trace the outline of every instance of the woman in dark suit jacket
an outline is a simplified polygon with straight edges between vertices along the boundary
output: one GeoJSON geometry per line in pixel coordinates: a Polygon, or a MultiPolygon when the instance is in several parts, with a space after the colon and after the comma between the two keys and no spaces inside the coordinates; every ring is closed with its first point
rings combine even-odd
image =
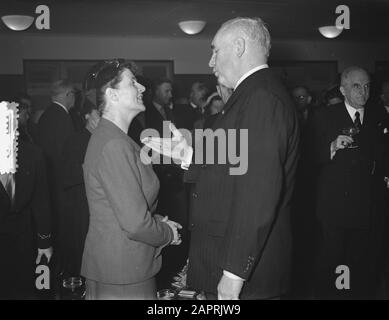
{"type": "Polygon", "coordinates": [[[136,115],[145,110],[142,100],[143,86],[136,81],[131,64],[121,60],[112,60],[100,64],[94,74],[97,98],[102,115],[101,121],[91,136],[83,167],[86,191],[90,213],[90,221],[82,261],[81,274],[86,278],[87,292],[87,299],[156,299],[155,277],[161,266],[161,249],[168,244],[179,244],[180,240],[177,231],[180,226],[174,222],[153,214],[157,201],[159,182],[150,165],[145,165],[140,158],[140,148],[127,134],[129,126],[136,115]]]}

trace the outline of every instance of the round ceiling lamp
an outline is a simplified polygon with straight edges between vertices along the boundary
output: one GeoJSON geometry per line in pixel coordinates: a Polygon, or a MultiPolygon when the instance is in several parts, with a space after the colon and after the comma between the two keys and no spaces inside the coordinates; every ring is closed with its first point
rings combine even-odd
{"type": "Polygon", "coordinates": [[[181,30],[185,33],[189,35],[194,35],[200,33],[204,28],[206,24],[206,22],[201,20],[189,20],[187,21],[182,21],[178,23],[179,26],[181,30]]]}
{"type": "Polygon", "coordinates": [[[343,30],[343,27],[333,26],[323,26],[318,28],[318,29],[322,36],[323,36],[330,39],[335,38],[341,34],[343,30]]]}
{"type": "Polygon", "coordinates": [[[32,24],[34,20],[34,17],[25,15],[5,15],[7,16],[2,16],[1,18],[5,25],[10,29],[16,31],[22,31],[28,29],[32,24]]]}

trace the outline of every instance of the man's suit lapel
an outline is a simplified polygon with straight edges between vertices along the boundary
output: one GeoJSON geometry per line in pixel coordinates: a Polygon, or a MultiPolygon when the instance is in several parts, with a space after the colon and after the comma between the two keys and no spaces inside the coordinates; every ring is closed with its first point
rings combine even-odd
{"type": "MultiPolygon", "coordinates": [[[[338,114],[339,120],[339,124],[343,127],[339,128],[342,130],[344,128],[354,126],[354,124],[353,120],[350,116],[344,103],[342,103],[341,105],[340,103],[340,108],[338,108],[338,110],[339,116],[338,114]]],[[[342,132],[338,133],[341,134],[341,133],[342,132]]]]}
{"type": "Polygon", "coordinates": [[[0,210],[5,212],[9,212],[11,208],[11,203],[10,198],[4,187],[2,183],[0,181],[0,210]]]}
{"type": "Polygon", "coordinates": [[[222,111],[216,119],[213,124],[212,129],[217,129],[219,126],[219,122],[220,120],[223,116],[224,115],[230,111],[230,110],[239,99],[243,93],[250,82],[251,81],[257,77],[260,73],[265,71],[267,68],[266,69],[262,69],[255,72],[241,82],[237,89],[233,91],[232,95],[229,98],[222,111]]]}

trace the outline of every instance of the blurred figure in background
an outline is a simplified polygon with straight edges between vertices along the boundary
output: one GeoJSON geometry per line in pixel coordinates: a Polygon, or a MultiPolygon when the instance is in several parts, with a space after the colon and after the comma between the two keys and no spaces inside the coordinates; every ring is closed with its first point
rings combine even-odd
{"type": "MultiPolygon", "coordinates": [[[[47,171],[50,194],[50,200],[52,212],[52,238],[55,251],[54,262],[52,276],[61,273],[61,267],[60,258],[61,254],[60,247],[61,222],[62,202],[61,198],[63,189],[63,169],[64,165],[63,160],[63,148],[66,141],[75,131],[72,119],[69,113],[70,109],[73,108],[75,101],[75,90],[73,85],[68,79],[62,79],[52,83],[50,90],[52,102],[46,109],[39,120],[37,142],[42,149],[47,162],[47,171]]],[[[65,229],[64,232],[69,232],[65,229]]]]}
{"type": "MultiPolygon", "coordinates": [[[[0,272],[3,276],[0,287],[0,299],[32,299],[37,297],[34,292],[36,276],[35,272],[36,264],[46,263],[50,261],[53,251],[51,244],[51,224],[50,209],[45,160],[41,150],[36,146],[32,144],[27,136],[21,133],[19,137],[17,160],[18,167],[15,174],[8,173],[0,174],[0,251],[2,255],[0,266],[0,272]],[[43,255],[47,260],[42,259],[43,255]]],[[[22,121],[26,121],[25,110],[20,110],[22,121]]],[[[23,123],[21,127],[24,130],[23,123]]]]}
{"type": "Polygon", "coordinates": [[[330,87],[324,94],[324,100],[323,105],[326,106],[334,105],[340,103],[344,101],[343,95],[341,93],[339,87],[339,85],[337,85],[330,87]]]}
{"type": "Polygon", "coordinates": [[[189,96],[188,103],[184,104],[179,104],[175,105],[173,110],[175,115],[176,125],[177,128],[184,128],[188,130],[192,130],[196,121],[204,119],[205,115],[205,109],[210,91],[208,87],[205,83],[196,81],[192,84],[189,96]]]}
{"type": "Polygon", "coordinates": [[[300,124],[304,124],[307,122],[309,114],[311,110],[312,96],[307,88],[302,86],[297,86],[299,87],[295,87],[292,91],[292,96],[295,102],[299,116],[300,124]]]}
{"type": "Polygon", "coordinates": [[[80,275],[83,250],[86,237],[89,225],[89,211],[85,188],[83,173],[82,167],[90,138],[92,133],[97,126],[100,120],[100,114],[96,106],[92,101],[96,102],[96,96],[95,89],[88,90],[89,88],[85,85],[86,92],[83,105],[81,109],[81,114],[85,123],[85,127],[78,132],[68,138],[63,148],[64,177],[63,182],[63,207],[62,226],[63,234],[61,235],[63,256],[63,263],[65,275],[77,276],[80,275]]]}
{"type": "Polygon", "coordinates": [[[26,94],[19,94],[12,100],[19,104],[18,109],[19,112],[18,127],[20,137],[24,140],[26,140],[34,144],[36,140],[36,132],[37,128],[35,123],[33,123],[31,119],[32,111],[32,101],[30,97],[26,94]]]}
{"type": "MultiPolygon", "coordinates": [[[[157,282],[158,288],[169,288],[173,281],[173,277],[183,268],[186,263],[188,255],[189,240],[187,232],[188,216],[187,200],[183,180],[183,173],[180,167],[173,164],[163,165],[161,157],[161,164],[153,164],[154,171],[159,178],[160,186],[158,198],[158,206],[157,211],[164,215],[168,215],[170,219],[178,222],[185,228],[181,231],[182,239],[182,244],[178,247],[167,247],[163,253],[163,258],[164,262],[160,272],[157,276],[157,282]]],[[[176,116],[172,102],[173,95],[172,90],[172,82],[168,79],[158,79],[154,82],[152,103],[146,105],[146,128],[151,128],[157,130],[161,138],[163,135],[163,121],[169,121],[176,124],[176,116]]]]}

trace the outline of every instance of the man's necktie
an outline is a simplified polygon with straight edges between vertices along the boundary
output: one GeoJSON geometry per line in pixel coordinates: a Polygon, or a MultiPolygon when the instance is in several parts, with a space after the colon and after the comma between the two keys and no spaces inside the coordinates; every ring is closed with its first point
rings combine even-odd
{"type": "Polygon", "coordinates": [[[359,130],[361,130],[362,125],[361,122],[360,118],[360,114],[357,110],[357,112],[355,112],[355,118],[354,123],[355,127],[359,130]]]}
{"type": "Polygon", "coordinates": [[[163,107],[162,106],[159,110],[159,111],[162,116],[164,120],[168,120],[165,108],[163,107]]]}
{"type": "Polygon", "coordinates": [[[172,109],[169,108],[169,106],[165,106],[164,109],[166,117],[166,121],[167,120],[171,122],[174,123],[174,118],[172,109]]]}

